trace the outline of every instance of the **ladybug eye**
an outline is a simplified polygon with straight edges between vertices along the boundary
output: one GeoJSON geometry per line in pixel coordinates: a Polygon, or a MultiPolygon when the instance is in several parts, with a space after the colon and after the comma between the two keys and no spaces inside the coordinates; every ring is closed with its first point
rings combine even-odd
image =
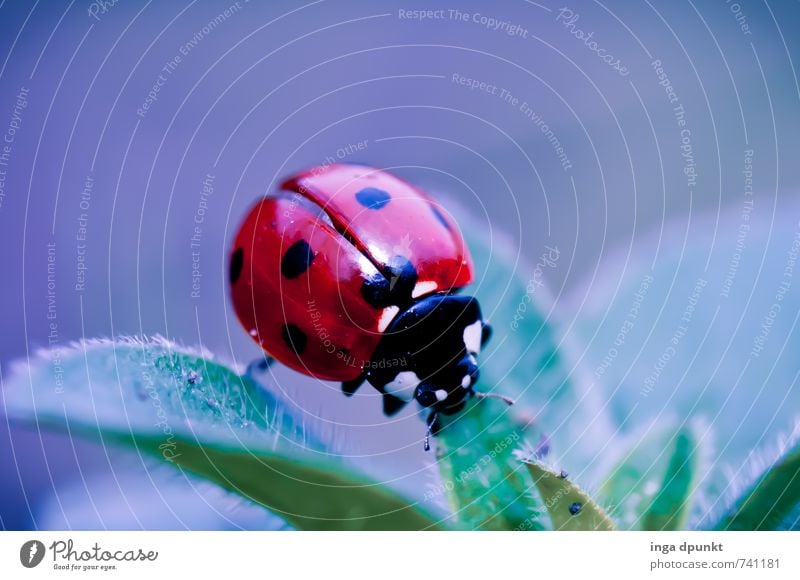
{"type": "Polygon", "coordinates": [[[437,397],[434,392],[429,388],[420,388],[416,390],[415,396],[416,400],[424,407],[431,407],[437,403],[437,397]]]}

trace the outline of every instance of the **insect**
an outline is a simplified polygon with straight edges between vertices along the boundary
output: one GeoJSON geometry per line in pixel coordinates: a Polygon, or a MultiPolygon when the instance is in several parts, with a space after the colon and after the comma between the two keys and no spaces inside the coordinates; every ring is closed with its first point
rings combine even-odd
{"type": "Polygon", "coordinates": [[[472,259],[455,222],[424,192],[388,172],[363,165],[333,164],[303,171],[286,179],[279,193],[259,199],[243,221],[234,240],[229,266],[232,300],[236,314],[247,331],[269,356],[300,372],[324,380],[341,381],[343,392],[350,397],[365,381],[382,393],[384,413],[392,416],[413,399],[428,410],[425,450],[440,427],[439,415],[452,415],[463,409],[470,396],[498,396],[472,390],[479,376],[477,357],[492,333],[475,298],[457,293],[474,279],[472,259]]]}

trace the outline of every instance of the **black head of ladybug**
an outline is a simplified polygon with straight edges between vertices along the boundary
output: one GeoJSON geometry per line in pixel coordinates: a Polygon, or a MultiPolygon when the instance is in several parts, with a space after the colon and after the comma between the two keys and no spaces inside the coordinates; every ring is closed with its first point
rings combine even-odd
{"type": "Polygon", "coordinates": [[[460,411],[474,392],[473,387],[479,377],[478,354],[490,335],[490,327],[483,319],[478,301],[472,297],[449,294],[435,294],[420,299],[398,314],[386,330],[373,358],[365,369],[365,379],[384,394],[384,411],[391,415],[413,399],[423,407],[431,409],[433,419],[428,420],[431,430],[436,431],[435,417],[440,413],[448,415],[460,411]]]}

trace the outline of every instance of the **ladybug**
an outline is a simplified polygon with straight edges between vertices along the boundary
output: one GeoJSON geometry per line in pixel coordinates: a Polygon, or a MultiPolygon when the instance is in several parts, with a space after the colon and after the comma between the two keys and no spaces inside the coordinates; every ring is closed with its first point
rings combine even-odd
{"type": "Polygon", "coordinates": [[[477,356],[492,333],[475,298],[457,293],[474,279],[471,257],[457,226],[425,192],[383,170],[355,164],[332,164],[303,171],[286,179],[277,194],[264,197],[250,210],[235,236],[229,266],[232,302],[239,321],[268,355],[299,372],[321,379],[341,382],[344,394],[350,396],[366,381],[382,394],[384,412],[391,417],[413,399],[429,410],[424,449],[429,450],[429,437],[439,430],[439,414],[452,415],[463,409],[471,396],[494,396],[472,390],[479,376],[477,356]]]}

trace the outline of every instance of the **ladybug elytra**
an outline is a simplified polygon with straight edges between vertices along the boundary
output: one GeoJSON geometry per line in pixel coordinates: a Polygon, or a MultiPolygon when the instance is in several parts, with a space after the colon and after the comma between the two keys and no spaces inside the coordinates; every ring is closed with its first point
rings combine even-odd
{"type": "Polygon", "coordinates": [[[456,225],[426,193],[390,173],[363,165],[333,164],[297,173],[282,184],[280,193],[262,198],[249,212],[235,238],[229,266],[232,301],[239,320],[268,355],[299,372],[324,380],[340,381],[345,395],[351,395],[366,381],[382,394],[384,412],[391,416],[413,399],[429,410],[427,436],[437,433],[439,414],[456,414],[472,395],[488,396],[473,391],[479,375],[477,356],[491,334],[477,300],[457,293],[474,279],[471,258],[456,225]]]}

